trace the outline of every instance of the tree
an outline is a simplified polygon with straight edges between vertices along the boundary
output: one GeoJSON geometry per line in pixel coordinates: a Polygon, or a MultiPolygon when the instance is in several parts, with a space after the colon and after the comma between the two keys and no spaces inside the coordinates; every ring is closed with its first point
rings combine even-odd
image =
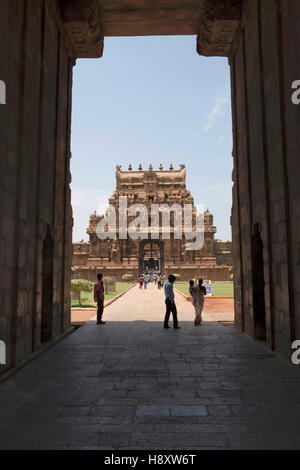
{"type": "Polygon", "coordinates": [[[127,273],[128,274],[124,274],[122,277],[122,280],[124,281],[131,282],[129,281],[133,281],[134,277],[133,274],[127,273]]]}
{"type": "Polygon", "coordinates": [[[76,297],[78,301],[80,306],[81,306],[81,292],[92,292],[93,288],[93,283],[87,280],[79,279],[74,279],[76,280],[71,280],[71,291],[76,297]]]}

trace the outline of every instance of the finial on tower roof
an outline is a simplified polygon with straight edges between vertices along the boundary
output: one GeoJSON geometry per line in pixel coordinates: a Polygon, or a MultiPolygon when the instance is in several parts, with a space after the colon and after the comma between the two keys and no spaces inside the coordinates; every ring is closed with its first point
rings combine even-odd
{"type": "Polygon", "coordinates": [[[168,169],[173,170],[173,166],[174,165],[170,164],[170,168],[168,169]]]}
{"type": "Polygon", "coordinates": [[[140,171],[142,171],[142,165],[140,163],[138,169],[140,171]]]}
{"type": "Polygon", "coordinates": [[[90,220],[92,221],[96,220],[97,216],[97,214],[96,209],[90,216],[90,220]]]}
{"type": "Polygon", "coordinates": [[[130,163],[128,169],[130,171],[132,171],[132,165],[130,163]]]}
{"type": "Polygon", "coordinates": [[[164,165],[160,164],[159,169],[161,172],[163,170],[163,166],[164,165]]]}
{"type": "Polygon", "coordinates": [[[149,167],[149,171],[152,171],[153,169],[153,167],[151,163],[150,163],[149,167]]]}

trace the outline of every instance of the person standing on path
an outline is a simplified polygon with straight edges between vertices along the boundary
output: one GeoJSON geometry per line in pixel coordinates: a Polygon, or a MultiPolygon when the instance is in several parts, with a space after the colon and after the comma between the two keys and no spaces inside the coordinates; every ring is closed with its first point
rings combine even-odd
{"type": "Polygon", "coordinates": [[[102,319],[104,307],[104,288],[102,278],[103,280],[103,276],[100,272],[97,276],[97,280],[94,285],[94,300],[97,304],[97,324],[105,324],[105,323],[102,319]]]}
{"type": "Polygon", "coordinates": [[[167,282],[164,285],[165,300],[166,308],[166,312],[164,322],[164,328],[166,329],[171,327],[168,326],[170,314],[172,311],[173,319],[173,328],[175,329],[179,329],[178,323],[177,310],[175,302],[175,297],[174,292],[173,285],[176,279],[174,275],[170,275],[167,282]]]}
{"type": "Polygon", "coordinates": [[[194,286],[194,281],[192,280],[188,283],[190,284],[189,291],[192,297],[192,301],[195,311],[195,318],[194,322],[196,326],[201,325],[202,321],[202,314],[204,303],[204,297],[206,294],[206,290],[204,286],[203,285],[203,281],[204,280],[200,279],[198,281],[198,285],[194,286]]]}
{"type": "Polygon", "coordinates": [[[147,286],[150,279],[150,277],[148,273],[146,273],[146,275],[144,277],[144,289],[147,289],[147,286]]]}

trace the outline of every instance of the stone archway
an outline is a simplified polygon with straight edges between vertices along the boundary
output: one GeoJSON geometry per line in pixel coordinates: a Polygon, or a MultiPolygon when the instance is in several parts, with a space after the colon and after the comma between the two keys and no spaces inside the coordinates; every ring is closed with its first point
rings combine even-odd
{"type": "Polygon", "coordinates": [[[253,336],[252,308],[249,304],[253,288],[253,258],[252,230],[255,223],[262,224],[261,238],[265,247],[264,260],[267,344],[289,356],[292,343],[300,334],[299,257],[299,203],[299,141],[295,138],[299,124],[299,109],[291,99],[293,82],[299,78],[300,31],[298,25],[300,2],[296,0],[178,0],[150,1],[68,0],[10,0],[0,4],[0,25],[3,46],[0,51],[1,79],[7,86],[6,104],[0,105],[4,123],[0,130],[1,170],[0,200],[4,206],[1,215],[1,253],[5,253],[0,268],[3,282],[3,307],[0,313],[1,334],[8,346],[9,356],[7,367],[13,366],[40,345],[31,340],[38,330],[40,284],[38,273],[43,260],[43,245],[40,241],[41,228],[45,222],[50,224],[53,237],[53,263],[55,311],[56,320],[53,324],[53,335],[58,336],[70,326],[70,286],[72,231],[72,215],[70,191],[70,149],[72,86],[72,69],[77,58],[94,58],[102,56],[104,36],[175,35],[197,35],[197,50],[200,55],[229,57],[232,95],[234,181],[232,218],[236,327],[253,336]]]}
{"type": "Polygon", "coordinates": [[[143,273],[144,271],[155,272],[164,272],[164,242],[160,240],[144,240],[139,243],[139,273],[143,273]]]}

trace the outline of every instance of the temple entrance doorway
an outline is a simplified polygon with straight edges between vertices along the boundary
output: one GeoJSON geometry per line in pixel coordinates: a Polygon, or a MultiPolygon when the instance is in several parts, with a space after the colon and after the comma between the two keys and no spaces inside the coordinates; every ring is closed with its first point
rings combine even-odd
{"type": "Polygon", "coordinates": [[[147,272],[151,273],[152,272],[163,272],[164,263],[163,262],[163,242],[157,241],[150,241],[146,240],[140,243],[139,258],[139,273],[147,272]]]}

